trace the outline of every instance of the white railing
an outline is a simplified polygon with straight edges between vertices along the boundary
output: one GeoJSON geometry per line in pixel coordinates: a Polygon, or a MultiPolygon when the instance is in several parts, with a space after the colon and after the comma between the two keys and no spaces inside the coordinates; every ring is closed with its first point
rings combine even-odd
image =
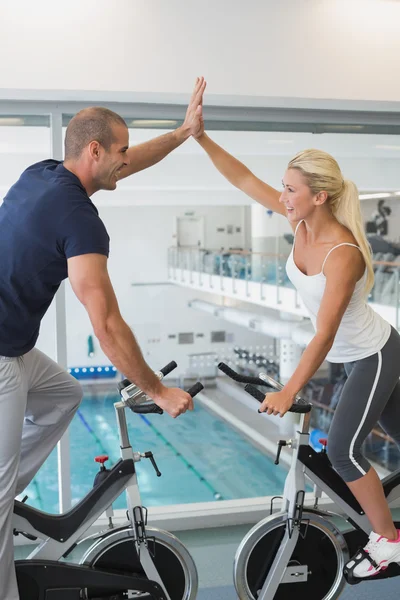
{"type": "MultiPolygon", "coordinates": [[[[195,289],[214,293],[263,306],[295,315],[308,317],[307,312],[286,274],[285,265],[288,254],[263,253],[247,251],[171,247],[168,251],[168,278],[172,283],[195,289]]],[[[400,324],[400,263],[383,261],[374,261],[375,277],[375,284],[369,299],[375,310],[399,330],[400,324]]]]}

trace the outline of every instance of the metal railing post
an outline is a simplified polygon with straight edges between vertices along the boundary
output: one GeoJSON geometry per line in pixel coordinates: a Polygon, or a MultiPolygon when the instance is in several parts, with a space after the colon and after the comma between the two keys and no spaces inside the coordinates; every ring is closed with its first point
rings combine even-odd
{"type": "Polygon", "coordinates": [[[194,250],[190,249],[189,261],[190,277],[190,283],[192,286],[194,282],[193,277],[193,266],[194,268],[193,262],[194,264],[193,255],[193,251],[194,250]]]}
{"type": "Polygon", "coordinates": [[[201,258],[201,251],[199,248],[199,285],[200,287],[203,286],[203,280],[204,264],[201,258]]]}
{"type": "Polygon", "coordinates": [[[265,297],[263,291],[263,285],[265,280],[264,271],[264,255],[261,255],[261,262],[260,260],[261,266],[260,271],[261,275],[260,280],[260,298],[263,302],[265,299],[265,297]]]}
{"type": "Polygon", "coordinates": [[[249,256],[247,253],[246,258],[245,269],[246,289],[246,296],[249,297],[250,295],[249,287],[250,271],[250,263],[249,256]]]}
{"type": "Polygon", "coordinates": [[[219,256],[219,267],[220,283],[220,287],[221,291],[224,291],[223,272],[223,255],[221,251],[218,256],[219,256]]]}
{"type": "Polygon", "coordinates": [[[232,271],[232,291],[235,295],[236,291],[236,262],[234,259],[232,262],[233,266],[232,271]]]}

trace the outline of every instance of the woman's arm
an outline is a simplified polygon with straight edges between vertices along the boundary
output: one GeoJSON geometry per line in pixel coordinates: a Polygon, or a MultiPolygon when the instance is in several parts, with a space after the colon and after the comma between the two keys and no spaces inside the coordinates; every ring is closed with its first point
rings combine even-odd
{"type": "Polygon", "coordinates": [[[265,183],[254,175],[246,166],[222,148],[204,133],[195,139],[208,154],[213,163],[220,172],[227,180],[246,194],[267,208],[275,212],[286,216],[284,207],[280,204],[279,199],[281,195],[279,191],[265,183]]]}
{"type": "Polygon", "coordinates": [[[296,396],[314,375],[325,359],[333,344],[335,337],[343,316],[349,304],[362,269],[363,259],[359,250],[348,246],[344,246],[335,250],[330,257],[324,269],[326,278],[326,287],[317,317],[316,330],[315,335],[305,350],[295,371],[281,392],[268,394],[259,411],[265,411],[283,416],[292,405],[296,396]]]}
{"type": "Polygon", "coordinates": [[[159,162],[184,142],[192,135],[199,135],[201,127],[204,127],[202,117],[202,100],[204,91],[206,87],[206,83],[203,77],[199,77],[196,81],[183,124],[175,130],[137,145],[129,147],[126,151],[126,156],[129,164],[120,171],[119,179],[125,178],[133,174],[148,168],[159,162]]]}

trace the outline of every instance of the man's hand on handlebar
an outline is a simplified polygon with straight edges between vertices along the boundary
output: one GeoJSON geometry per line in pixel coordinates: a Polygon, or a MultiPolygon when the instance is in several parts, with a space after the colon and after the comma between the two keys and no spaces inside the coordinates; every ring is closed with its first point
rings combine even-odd
{"type": "Polygon", "coordinates": [[[294,398],[291,394],[290,396],[284,389],[278,392],[267,393],[264,400],[259,408],[259,412],[265,412],[269,415],[273,414],[275,416],[280,415],[280,418],[284,416],[292,406],[294,402],[294,398]]]}
{"type": "Polygon", "coordinates": [[[163,386],[160,392],[157,396],[152,398],[155,403],[172,417],[175,418],[189,410],[194,410],[193,398],[186,392],[179,388],[170,388],[163,386]]]}

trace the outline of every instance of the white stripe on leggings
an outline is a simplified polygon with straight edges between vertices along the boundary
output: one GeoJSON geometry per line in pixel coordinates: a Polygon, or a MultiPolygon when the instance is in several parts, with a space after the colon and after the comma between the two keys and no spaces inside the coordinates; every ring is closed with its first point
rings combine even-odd
{"type": "Polygon", "coordinates": [[[378,353],[378,363],[377,372],[375,378],[367,404],[362,418],[358,428],[354,436],[350,445],[350,452],[349,456],[351,460],[354,465],[362,474],[362,475],[366,475],[366,473],[362,467],[357,462],[354,457],[354,445],[357,438],[362,428],[369,411],[373,398],[379,379],[381,371],[382,363],[382,355],[380,350],[378,353]]]}

